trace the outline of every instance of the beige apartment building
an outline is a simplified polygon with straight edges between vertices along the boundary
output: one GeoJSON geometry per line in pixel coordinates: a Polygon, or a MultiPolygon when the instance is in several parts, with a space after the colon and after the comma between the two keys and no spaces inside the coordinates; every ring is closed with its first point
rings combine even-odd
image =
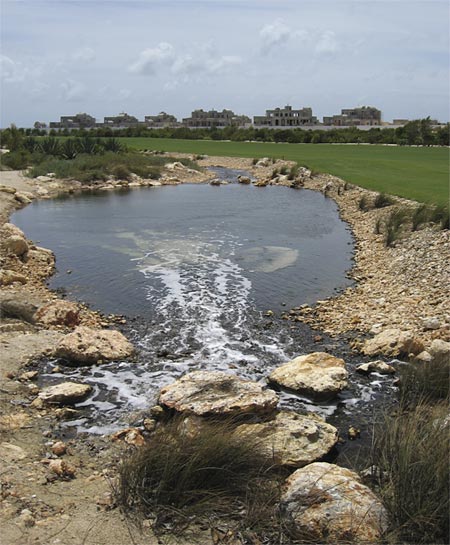
{"type": "Polygon", "coordinates": [[[313,116],[312,109],[308,107],[296,110],[292,109],[291,105],[287,105],[283,108],[278,107],[272,110],[266,110],[266,116],[254,116],[254,126],[257,127],[265,126],[274,127],[299,127],[307,125],[316,125],[319,123],[317,117],[313,116]]]}

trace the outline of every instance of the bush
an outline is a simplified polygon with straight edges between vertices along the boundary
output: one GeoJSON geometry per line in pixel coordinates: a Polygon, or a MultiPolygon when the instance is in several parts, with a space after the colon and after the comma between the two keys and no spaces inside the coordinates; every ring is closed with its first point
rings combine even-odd
{"type": "Polygon", "coordinates": [[[438,205],[431,209],[430,216],[430,221],[437,224],[439,222],[441,229],[449,229],[449,210],[448,206],[438,205]]]}
{"type": "Polygon", "coordinates": [[[279,172],[281,175],[285,175],[288,174],[288,167],[285,165],[284,165],[280,167],[279,172]]]}
{"type": "Polygon", "coordinates": [[[386,224],[386,231],[385,246],[390,247],[400,236],[402,231],[402,227],[408,218],[408,211],[405,209],[399,208],[392,212],[387,219],[386,224]]]}
{"type": "Polygon", "coordinates": [[[431,362],[417,363],[413,363],[401,366],[399,370],[400,402],[402,407],[408,407],[415,406],[423,402],[434,402],[450,400],[450,362],[447,357],[434,358],[431,362]]]}
{"type": "Polygon", "coordinates": [[[381,208],[393,205],[395,201],[392,197],[383,193],[379,193],[376,197],[374,201],[374,207],[377,208],[381,208]]]}
{"type": "Polygon", "coordinates": [[[31,154],[27,150],[23,149],[21,150],[12,152],[0,155],[1,164],[13,170],[20,170],[24,169],[28,167],[31,161],[31,154]]]}
{"type": "Polygon", "coordinates": [[[390,516],[391,528],[387,541],[418,544],[427,543],[449,543],[449,482],[448,403],[431,406],[419,403],[412,411],[393,416],[387,415],[376,429],[371,462],[376,466],[380,485],[379,492],[390,516]]]}
{"type": "Polygon", "coordinates": [[[244,441],[232,433],[233,425],[229,422],[213,422],[193,434],[188,434],[182,421],[176,420],[156,430],[149,443],[133,453],[122,462],[115,494],[118,503],[126,513],[138,518],[152,516],[158,521],[162,519],[183,520],[212,515],[232,516],[238,508],[238,519],[243,527],[263,525],[273,531],[273,518],[276,512],[275,507],[279,492],[279,483],[270,474],[267,460],[259,451],[257,444],[248,438],[244,441]]]}
{"type": "Polygon", "coordinates": [[[293,165],[289,171],[288,178],[290,180],[294,180],[298,174],[299,167],[297,166],[299,165],[293,165]]]}
{"type": "Polygon", "coordinates": [[[115,165],[111,170],[111,172],[115,177],[116,179],[121,180],[129,180],[131,175],[131,173],[126,165],[121,164],[117,164],[119,165],[115,165]]]}
{"type": "Polygon", "coordinates": [[[422,225],[429,222],[431,217],[431,211],[429,206],[425,204],[422,204],[415,209],[411,219],[412,221],[412,230],[415,231],[422,225]]]}
{"type": "Polygon", "coordinates": [[[375,225],[374,232],[376,234],[381,234],[382,230],[383,220],[382,218],[377,218],[375,225]]]}
{"type": "Polygon", "coordinates": [[[369,210],[370,208],[370,203],[368,198],[367,195],[364,194],[360,199],[358,203],[358,207],[360,210],[365,212],[369,210]]]}

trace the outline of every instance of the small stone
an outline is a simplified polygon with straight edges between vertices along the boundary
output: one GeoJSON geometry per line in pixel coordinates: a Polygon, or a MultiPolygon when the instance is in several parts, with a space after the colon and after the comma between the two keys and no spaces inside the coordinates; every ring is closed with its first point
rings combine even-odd
{"type": "Polygon", "coordinates": [[[48,465],[50,470],[54,473],[60,477],[65,478],[74,478],[76,471],[74,467],[70,465],[64,460],[58,459],[54,460],[51,460],[48,465]]]}
{"type": "Polygon", "coordinates": [[[362,364],[356,367],[356,371],[362,373],[369,373],[376,372],[382,374],[391,374],[395,373],[395,369],[393,366],[386,363],[380,360],[376,360],[371,362],[362,364]]]}
{"type": "Polygon", "coordinates": [[[51,449],[52,453],[56,455],[57,456],[61,456],[65,454],[67,450],[67,447],[65,443],[61,441],[58,441],[52,445],[51,449]]]}
{"type": "Polygon", "coordinates": [[[350,440],[354,440],[360,437],[360,429],[353,427],[355,426],[350,426],[347,433],[348,437],[350,440]]]}

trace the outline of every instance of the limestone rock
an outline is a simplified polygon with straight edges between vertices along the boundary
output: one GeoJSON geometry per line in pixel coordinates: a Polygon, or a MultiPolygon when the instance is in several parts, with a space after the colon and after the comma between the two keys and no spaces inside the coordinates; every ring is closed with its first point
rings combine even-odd
{"type": "Polygon", "coordinates": [[[302,415],[293,412],[281,411],[270,421],[253,424],[244,424],[237,427],[235,433],[240,435],[245,442],[245,437],[256,438],[258,443],[273,463],[277,465],[296,467],[301,467],[320,459],[328,453],[336,443],[338,438],[337,429],[327,423],[319,416],[314,414],[302,415]]]}
{"type": "Polygon", "coordinates": [[[122,440],[126,442],[125,443],[136,446],[141,446],[145,445],[145,440],[139,428],[130,427],[116,432],[111,436],[111,440],[114,441],[122,440]]]}
{"type": "Polygon", "coordinates": [[[379,360],[374,361],[362,364],[356,367],[356,371],[362,373],[366,373],[368,374],[372,372],[376,372],[382,374],[391,374],[395,373],[395,368],[391,365],[379,360]]]}
{"type": "Polygon", "coordinates": [[[436,330],[440,328],[440,322],[439,318],[435,317],[431,317],[424,320],[423,324],[423,328],[425,331],[432,330],[436,330]]]}
{"type": "Polygon", "coordinates": [[[94,364],[100,361],[111,361],[126,358],[132,355],[134,351],[133,345],[118,331],[114,330],[104,330],[94,329],[83,326],[79,326],[71,333],[65,335],[56,348],[55,355],[81,364],[94,364]]]}
{"type": "Polygon", "coordinates": [[[403,331],[396,328],[384,330],[373,338],[366,341],[362,349],[363,353],[370,356],[378,354],[382,354],[393,357],[404,356],[411,354],[418,354],[424,350],[424,346],[422,342],[414,336],[413,331],[403,331]]]}
{"type": "Polygon", "coordinates": [[[57,300],[41,307],[37,310],[34,316],[35,321],[47,327],[50,326],[59,326],[74,327],[79,324],[80,320],[79,315],[79,309],[78,304],[61,300],[57,300]]]}
{"type": "Polygon", "coordinates": [[[73,478],[76,472],[74,467],[70,465],[64,460],[58,459],[49,461],[49,469],[57,475],[64,478],[73,478]]]}
{"type": "Polygon", "coordinates": [[[258,167],[268,167],[270,164],[270,159],[266,157],[265,157],[263,158],[262,158],[257,161],[255,166],[258,167]]]}
{"type": "Polygon", "coordinates": [[[10,186],[6,186],[2,184],[0,184],[0,192],[2,192],[10,194],[15,194],[17,190],[16,189],[16,188],[10,186]]]}
{"type": "Polygon", "coordinates": [[[15,194],[15,198],[19,203],[24,204],[30,204],[32,201],[32,194],[31,194],[27,192],[16,192],[15,194]]]}
{"type": "Polygon", "coordinates": [[[4,269],[0,271],[0,285],[4,285],[4,286],[12,284],[15,282],[18,282],[22,284],[26,284],[28,280],[26,276],[17,272],[10,270],[4,269]]]}
{"type": "Polygon", "coordinates": [[[250,413],[263,414],[272,412],[277,406],[278,398],[274,391],[263,389],[262,385],[256,382],[242,379],[236,376],[216,371],[196,371],[185,375],[174,383],[161,389],[159,403],[166,408],[173,409],[179,412],[201,416],[210,415],[217,415],[230,416],[250,413]]]}
{"type": "Polygon", "coordinates": [[[247,184],[247,185],[251,183],[251,178],[246,176],[240,175],[237,177],[237,181],[242,184],[247,184]]]}
{"type": "Polygon", "coordinates": [[[34,315],[38,308],[38,306],[32,302],[28,301],[26,298],[16,297],[12,298],[12,297],[0,301],[0,317],[15,318],[31,323],[34,323],[34,315]]]}
{"type": "Polygon", "coordinates": [[[438,358],[450,358],[450,342],[447,342],[440,339],[436,339],[432,341],[431,345],[428,350],[428,351],[433,359],[438,358]]]}
{"type": "Polygon", "coordinates": [[[51,452],[57,456],[61,456],[65,454],[67,450],[67,446],[64,442],[60,441],[56,441],[51,447],[51,452]]]}
{"type": "Polygon", "coordinates": [[[286,481],[286,487],[281,499],[281,507],[284,514],[300,533],[307,535],[310,540],[319,543],[379,543],[387,525],[387,514],[380,501],[369,488],[362,484],[357,474],[345,468],[322,462],[316,462],[294,472],[286,481]]]}
{"type": "Polygon", "coordinates": [[[10,254],[12,254],[20,257],[24,255],[28,252],[28,244],[25,238],[16,235],[12,235],[3,241],[3,245],[6,251],[10,254]]]}
{"type": "Polygon", "coordinates": [[[335,397],[347,384],[348,373],[345,368],[345,362],[341,359],[333,356],[324,352],[316,352],[306,355],[300,356],[274,370],[269,377],[269,381],[277,384],[281,386],[312,397],[316,399],[329,399],[335,397]]]}
{"type": "Polygon", "coordinates": [[[63,383],[48,387],[43,390],[38,394],[38,398],[44,402],[50,404],[72,405],[85,399],[91,393],[93,389],[90,385],[71,382],[65,382],[63,383]]]}

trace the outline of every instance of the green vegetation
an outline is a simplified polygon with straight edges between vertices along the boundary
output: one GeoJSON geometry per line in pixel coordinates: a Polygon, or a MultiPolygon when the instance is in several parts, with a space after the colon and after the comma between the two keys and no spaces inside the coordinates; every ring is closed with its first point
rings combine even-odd
{"type": "Polygon", "coordinates": [[[390,206],[395,203],[395,200],[390,196],[383,193],[379,193],[375,198],[374,203],[374,208],[383,208],[389,206],[390,206]]]}
{"type": "Polygon", "coordinates": [[[249,142],[230,142],[202,140],[186,140],[138,138],[123,139],[130,148],[139,149],[150,149],[152,143],[159,149],[169,152],[178,152],[224,156],[247,157],[272,157],[294,161],[301,165],[307,164],[313,170],[334,174],[351,183],[383,193],[396,195],[422,202],[447,204],[449,195],[448,183],[449,177],[449,150],[444,148],[429,148],[320,144],[322,145],[249,142]]]}
{"type": "Polygon", "coordinates": [[[276,504],[280,491],[279,481],[274,475],[265,456],[261,454],[257,443],[248,438],[244,441],[233,433],[233,422],[209,422],[194,432],[188,432],[184,421],[176,419],[157,428],[148,444],[135,451],[122,462],[115,492],[118,503],[125,512],[137,520],[150,517],[155,519],[154,529],[168,530],[163,524],[169,520],[173,533],[181,531],[194,521],[210,524],[215,519],[225,518],[231,522],[229,527],[236,525],[243,534],[249,530],[270,533],[277,531],[276,504]]]}
{"type": "Polygon", "coordinates": [[[390,515],[391,525],[388,541],[392,543],[435,544],[449,543],[449,482],[448,403],[439,404],[432,406],[421,403],[411,410],[394,416],[386,415],[377,429],[373,449],[372,463],[376,466],[379,479],[379,492],[390,515]]]}
{"type": "Polygon", "coordinates": [[[405,223],[409,220],[409,210],[402,208],[398,208],[390,213],[386,221],[386,225],[385,226],[386,230],[385,245],[389,247],[400,237],[403,231],[405,223]]]}

